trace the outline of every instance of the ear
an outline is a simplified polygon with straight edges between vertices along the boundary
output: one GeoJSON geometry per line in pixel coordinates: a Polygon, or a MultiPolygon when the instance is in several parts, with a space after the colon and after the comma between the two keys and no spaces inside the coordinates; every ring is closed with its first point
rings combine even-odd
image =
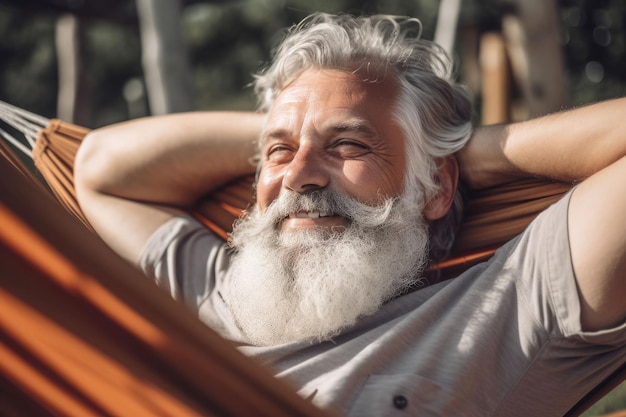
{"type": "Polygon", "coordinates": [[[457,160],[454,156],[450,156],[437,159],[438,171],[437,175],[441,188],[438,194],[433,197],[426,205],[424,211],[424,218],[430,221],[438,220],[447,214],[454,200],[457,188],[459,176],[459,168],[457,160]]]}

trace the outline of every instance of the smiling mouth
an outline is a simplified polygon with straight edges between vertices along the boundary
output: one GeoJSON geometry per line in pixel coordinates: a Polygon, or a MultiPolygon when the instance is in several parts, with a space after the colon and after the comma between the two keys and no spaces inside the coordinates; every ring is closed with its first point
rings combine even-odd
{"type": "Polygon", "coordinates": [[[301,211],[303,212],[298,212],[289,214],[287,217],[290,218],[309,218],[314,219],[326,217],[330,217],[334,215],[333,213],[329,213],[317,211],[301,211]]]}
{"type": "Polygon", "coordinates": [[[294,231],[319,229],[324,231],[326,235],[331,236],[337,233],[343,232],[350,223],[347,219],[333,212],[321,212],[316,209],[311,211],[300,211],[292,213],[285,217],[283,221],[278,227],[283,231],[294,231]]]}

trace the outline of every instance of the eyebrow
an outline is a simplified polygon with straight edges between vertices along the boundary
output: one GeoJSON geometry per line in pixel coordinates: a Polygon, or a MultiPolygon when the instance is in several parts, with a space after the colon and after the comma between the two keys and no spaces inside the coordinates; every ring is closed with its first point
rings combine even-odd
{"type": "Polygon", "coordinates": [[[290,132],[286,129],[282,128],[275,128],[268,131],[262,133],[259,141],[259,145],[262,146],[268,141],[274,139],[278,139],[287,138],[291,136],[290,132]]]}
{"type": "MultiPolygon", "coordinates": [[[[344,121],[334,124],[324,130],[333,133],[355,132],[362,134],[369,138],[378,138],[379,136],[375,129],[367,122],[361,119],[354,120],[350,120],[344,121]]],[[[272,139],[281,139],[290,137],[292,135],[288,129],[278,127],[267,131],[261,136],[259,144],[260,142],[261,145],[272,139]]]]}
{"type": "Polygon", "coordinates": [[[373,138],[378,137],[377,133],[370,124],[363,120],[351,120],[342,122],[332,126],[330,130],[337,133],[350,132],[355,132],[363,134],[368,137],[373,138]]]}

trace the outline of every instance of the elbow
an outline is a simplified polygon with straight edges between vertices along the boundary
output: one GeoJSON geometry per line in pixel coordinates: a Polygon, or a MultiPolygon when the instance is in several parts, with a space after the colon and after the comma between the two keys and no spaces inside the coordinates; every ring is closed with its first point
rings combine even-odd
{"type": "Polygon", "coordinates": [[[108,150],[102,145],[105,141],[101,132],[96,130],[87,134],[80,145],[75,157],[73,169],[74,169],[74,179],[76,191],[80,194],[80,190],[89,190],[99,192],[104,191],[107,187],[107,178],[110,178],[109,172],[114,158],[110,155],[108,150]]]}

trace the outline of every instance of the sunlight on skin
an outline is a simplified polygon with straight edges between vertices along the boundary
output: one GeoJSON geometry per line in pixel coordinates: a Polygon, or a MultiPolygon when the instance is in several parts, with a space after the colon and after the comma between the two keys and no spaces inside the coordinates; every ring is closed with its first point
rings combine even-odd
{"type": "MultiPolygon", "coordinates": [[[[260,210],[264,210],[278,195],[282,189],[301,192],[328,187],[341,191],[367,204],[376,205],[381,201],[381,197],[395,197],[402,193],[406,165],[403,133],[391,115],[398,89],[394,81],[388,80],[378,83],[363,82],[361,75],[337,70],[307,70],[281,92],[268,116],[268,121],[261,140],[261,153],[263,164],[257,186],[257,199],[260,210]]],[[[348,220],[330,213],[294,213],[288,216],[280,227],[285,231],[317,227],[332,228],[334,233],[341,230],[348,224],[348,220]]]]}

